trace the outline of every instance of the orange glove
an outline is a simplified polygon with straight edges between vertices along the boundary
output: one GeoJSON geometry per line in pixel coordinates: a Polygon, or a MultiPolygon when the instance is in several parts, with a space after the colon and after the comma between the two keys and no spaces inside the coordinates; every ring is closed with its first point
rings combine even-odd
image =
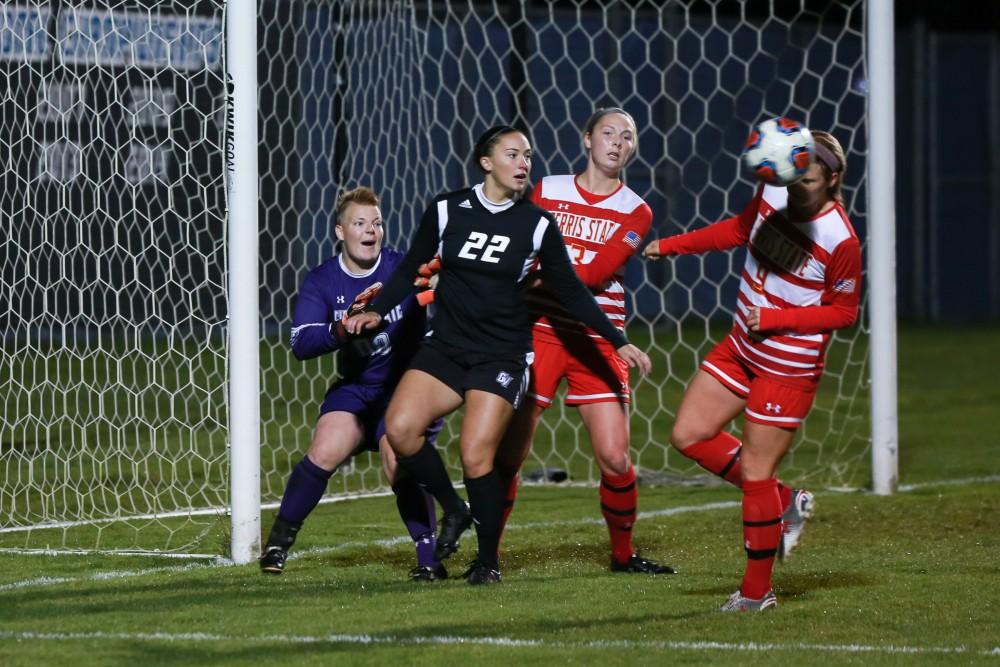
{"type": "Polygon", "coordinates": [[[365,311],[369,303],[381,292],[383,285],[380,281],[369,286],[355,297],[354,301],[345,312],[343,319],[345,320],[350,317],[365,311]]]}
{"type": "Polygon", "coordinates": [[[439,278],[438,273],[442,266],[440,257],[436,256],[429,261],[418,268],[418,277],[414,280],[414,285],[423,291],[417,292],[417,301],[421,306],[425,306],[433,302],[435,297],[434,289],[435,289],[439,278]]]}

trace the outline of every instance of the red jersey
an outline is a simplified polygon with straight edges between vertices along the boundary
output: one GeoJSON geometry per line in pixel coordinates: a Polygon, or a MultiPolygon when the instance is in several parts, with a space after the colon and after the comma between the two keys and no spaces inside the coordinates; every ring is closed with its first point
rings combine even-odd
{"type": "Polygon", "coordinates": [[[830,331],[853,324],[857,317],[861,286],[861,258],[860,243],[841,204],[805,222],[792,222],[783,214],[787,204],[787,188],[763,186],[740,215],[695,231],[660,240],[662,254],[687,254],[747,245],[749,249],[742,274],[733,327],[729,335],[742,358],[760,373],[786,380],[815,381],[821,376],[830,331]],[[750,307],[760,307],[760,333],[749,332],[746,322],[750,307]]]}
{"type": "MultiPolygon", "coordinates": [[[[648,205],[632,190],[623,184],[610,195],[596,195],[583,190],[572,175],[546,176],[532,191],[531,200],[556,218],[575,269],[583,282],[593,291],[596,300],[611,322],[624,331],[626,316],[625,296],[623,284],[625,263],[640,247],[651,226],[652,212],[648,205]]],[[[536,317],[535,334],[560,342],[555,332],[586,335],[596,338],[600,336],[571,317],[543,288],[528,294],[528,301],[536,317]]]]}

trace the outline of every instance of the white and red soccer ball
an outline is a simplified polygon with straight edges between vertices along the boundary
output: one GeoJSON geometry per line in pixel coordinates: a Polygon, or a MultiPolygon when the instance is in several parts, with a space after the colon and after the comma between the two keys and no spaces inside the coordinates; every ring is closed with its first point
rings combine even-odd
{"type": "Polygon", "coordinates": [[[771,185],[784,186],[794,183],[804,175],[812,162],[814,149],[814,140],[808,128],[788,118],[779,117],[762,121],[753,128],[748,138],[743,154],[743,160],[747,169],[754,173],[759,180],[771,185]]]}

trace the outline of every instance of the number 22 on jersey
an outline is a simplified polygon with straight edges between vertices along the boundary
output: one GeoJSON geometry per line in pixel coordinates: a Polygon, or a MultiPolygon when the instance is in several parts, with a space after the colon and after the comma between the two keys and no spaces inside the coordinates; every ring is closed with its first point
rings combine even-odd
{"type": "Polygon", "coordinates": [[[499,263],[500,259],[497,255],[504,252],[510,243],[510,238],[503,235],[496,235],[490,236],[484,233],[475,231],[470,233],[468,239],[458,253],[458,257],[471,260],[476,260],[494,264],[499,263]]]}

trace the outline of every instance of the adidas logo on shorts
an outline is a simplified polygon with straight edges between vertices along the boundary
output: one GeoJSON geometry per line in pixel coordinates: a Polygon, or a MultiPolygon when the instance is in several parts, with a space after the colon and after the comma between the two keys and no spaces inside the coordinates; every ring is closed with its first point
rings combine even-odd
{"type": "Polygon", "coordinates": [[[496,380],[499,384],[505,388],[509,386],[513,379],[511,375],[505,372],[501,372],[497,374],[496,380]]]}

